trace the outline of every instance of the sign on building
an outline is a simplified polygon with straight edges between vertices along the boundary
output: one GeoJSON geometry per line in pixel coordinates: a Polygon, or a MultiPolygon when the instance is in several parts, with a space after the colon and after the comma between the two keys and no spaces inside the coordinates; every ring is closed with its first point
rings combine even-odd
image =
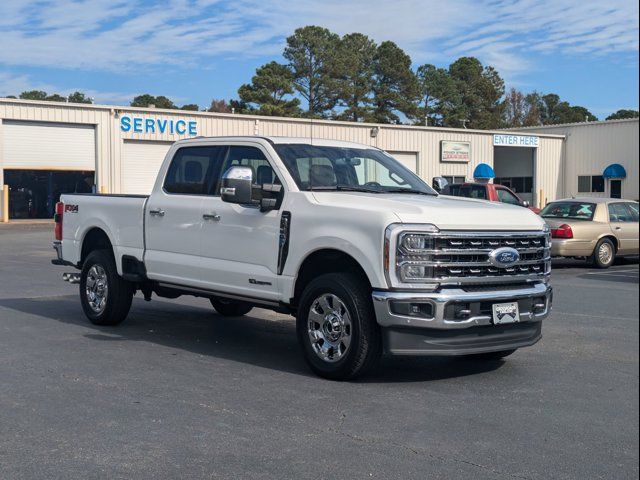
{"type": "Polygon", "coordinates": [[[453,162],[468,163],[471,159],[471,146],[470,142],[464,142],[444,141],[441,141],[441,162],[453,162]]]}
{"type": "Polygon", "coordinates": [[[124,115],[120,117],[120,127],[121,131],[126,132],[145,134],[155,134],[186,135],[193,136],[197,135],[197,124],[196,120],[172,119],[152,118],[124,115]]]}
{"type": "Polygon", "coordinates": [[[510,134],[493,134],[493,146],[531,147],[535,148],[539,146],[539,137],[535,136],[509,135],[510,134]]]}

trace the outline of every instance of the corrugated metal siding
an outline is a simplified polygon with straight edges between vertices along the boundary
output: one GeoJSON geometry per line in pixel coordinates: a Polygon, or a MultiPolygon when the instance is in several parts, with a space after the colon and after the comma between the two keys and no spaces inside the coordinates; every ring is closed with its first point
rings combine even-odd
{"type": "Polygon", "coordinates": [[[622,183],[622,197],[629,199],[638,199],[639,157],[639,123],[636,119],[627,121],[618,121],[539,127],[525,130],[527,133],[538,132],[566,135],[565,159],[562,179],[563,187],[560,192],[561,196],[569,196],[573,195],[606,197],[610,194],[608,186],[605,193],[578,193],[578,176],[585,175],[601,175],[606,167],[613,163],[618,163],[624,166],[627,172],[627,177],[622,183]]]}
{"type": "MultiPolygon", "coordinates": [[[[167,133],[143,134],[120,131],[120,118],[125,115],[152,118],[194,120],[198,123],[198,135],[207,136],[242,135],[284,136],[344,140],[378,147],[388,151],[417,155],[417,173],[429,183],[435,175],[459,175],[470,179],[476,166],[480,163],[493,164],[492,132],[433,128],[381,125],[376,137],[370,136],[373,125],[338,122],[215,114],[196,112],[138,109],[127,107],[82,106],[48,104],[0,99],[0,118],[20,120],[49,121],[96,125],[96,160],[98,165],[97,178],[100,191],[117,193],[123,191],[123,147],[125,140],[159,142],[174,141],[184,137],[167,133]],[[471,143],[471,163],[440,163],[440,144],[441,140],[458,141],[467,141],[471,143]]],[[[562,138],[541,138],[541,145],[537,152],[536,189],[543,189],[545,197],[552,199],[559,190],[558,183],[560,167],[563,153],[562,138]]],[[[0,172],[2,167],[2,148],[0,144],[0,172]]]]}

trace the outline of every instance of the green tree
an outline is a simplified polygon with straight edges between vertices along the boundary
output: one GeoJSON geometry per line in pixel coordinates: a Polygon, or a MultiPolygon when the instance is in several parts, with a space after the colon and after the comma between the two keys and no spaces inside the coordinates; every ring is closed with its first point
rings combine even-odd
{"type": "Polygon", "coordinates": [[[67,101],[71,103],[92,104],[93,102],[91,98],[86,96],[84,93],[77,91],[72,93],[67,97],[67,101]]]}
{"type": "Polygon", "coordinates": [[[417,74],[420,92],[420,105],[418,119],[418,123],[435,126],[447,126],[447,120],[460,102],[460,97],[457,90],[455,81],[451,77],[446,69],[436,67],[430,64],[421,65],[417,70],[417,74]]]}
{"type": "Polygon", "coordinates": [[[292,71],[286,66],[273,61],[257,69],[251,84],[243,84],[238,91],[240,100],[254,108],[258,114],[273,116],[299,116],[299,99],[291,97],[294,92],[292,71]]]}
{"type": "Polygon", "coordinates": [[[129,105],[136,107],[141,107],[146,108],[152,105],[156,108],[165,109],[177,109],[176,105],[169,99],[165,96],[155,96],[148,94],[143,94],[135,97],[129,105]]]}
{"type": "Polygon", "coordinates": [[[193,111],[199,111],[199,106],[196,104],[186,104],[179,108],[182,110],[193,111]]]}
{"type": "Polygon", "coordinates": [[[419,97],[419,90],[417,77],[411,69],[411,58],[399,47],[391,41],[384,41],[378,46],[374,61],[374,80],[373,91],[374,97],[373,101],[374,105],[370,120],[381,123],[401,123],[400,113],[408,118],[415,118],[417,111],[417,104],[419,97]]]}
{"type": "Polygon", "coordinates": [[[45,99],[46,101],[59,102],[67,102],[67,98],[59,94],[55,93],[54,94],[48,95],[45,99]]]}
{"type": "Polygon", "coordinates": [[[33,90],[32,91],[28,91],[22,92],[19,96],[20,99],[35,100],[44,100],[47,98],[47,94],[45,91],[33,90]]]}
{"type": "Polygon", "coordinates": [[[336,84],[337,104],[344,109],[335,118],[354,121],[361,121],[370,115],[372,108],[372,99],[371,94],[373,86],[374,62],[377,48],[375,42],[365,35],[360,33],[353,33],[342,36],[337,50],[335,66],[336,70],[336,84]]]}
{"type": "Polygon", "coordinates": [[[490,66],[483,67],[480,61],[473,57],[461,57],[449,66],[449,73],[456,83],[457,89],[460,96],[460,103],[450,117],[449,124],[453,125],[479,129],[492,129],[499,128],[502,123],[502,114],[503,104],[501,100],[505,90],[504,82],[496,70],[490,66]]]}
{"type": "Polygon", "coordinates": [[[314,26],[306,26],[295,30],[294,34],[287,38],[283,56],[288,62],[293,76],[294,88],[308,102],[307,117],[326,117],[328,112],[333,109],[336,104],[335,57],[340,37],[325,28],[314,26]]]}
{"type": "Polygon", "coordinates": [[[638,118],[640,114],[638,110],[621,109],[605,118],[608,120],[629,119],[638,118]]]}

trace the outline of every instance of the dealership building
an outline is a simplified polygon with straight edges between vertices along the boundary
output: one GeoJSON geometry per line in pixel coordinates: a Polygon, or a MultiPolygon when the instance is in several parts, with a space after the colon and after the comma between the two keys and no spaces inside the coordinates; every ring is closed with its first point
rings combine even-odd
{"type": "Polygon", "coordinates": [[[434,176],[443,176],[454,183],[473,179],[475,171],[481,163],[492,167],[495,177],[493,181],[510,187],[533,205],[542,206],[552,200],[571,195],[610,196],[638,199],[638,119],[598,122],[505,131],[489,131],[398,125],[382,125],[319,120],[267,117],[145,108],[76,104],[8,99],[0,99],[0,181],[2,209],[11,219],[28,218],[50,218],[59,194],[69,192],[84,192],[149,194],[158,170],[171,144],[180,139],[198,136],[279,136],[346,140],[384,149],[430,184],[434,176]]]}

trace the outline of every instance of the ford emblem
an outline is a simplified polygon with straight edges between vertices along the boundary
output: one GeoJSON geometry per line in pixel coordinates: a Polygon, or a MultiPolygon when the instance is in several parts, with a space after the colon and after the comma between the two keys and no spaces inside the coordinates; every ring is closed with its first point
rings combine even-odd
{"type": "Polygon", "coordinates": [[[508,247],[504,247],[493,250],[489,254],[489,261],[493,266],[504,268],[509,267],[513,265],[519,261],[520,257],[519,253],[516,249],[508,247]]]}

